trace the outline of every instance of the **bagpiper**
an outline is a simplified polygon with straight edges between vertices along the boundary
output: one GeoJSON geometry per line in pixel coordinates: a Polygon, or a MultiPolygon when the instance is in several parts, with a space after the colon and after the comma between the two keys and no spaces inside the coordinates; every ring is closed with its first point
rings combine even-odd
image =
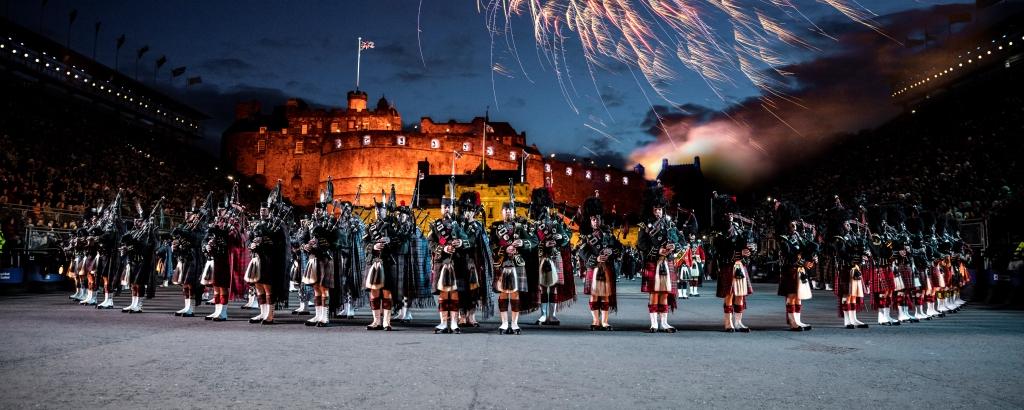
{"type": "Polygon", "coordinates": [[[750,260],[756,250],[756,241],[754,237],[753,221],[737,213],[727,213],[722,220],[724,224],[722,233],[719,237],[714,250],[719,257],[716,296],[723,299],[724,331],[729,333],[738,332],[749,333],[751,329],[743,324],[742,319],[747,306],[746,298],[754,292],[750,280],[750,272],[749,268],[750,260]]]}
{"type": "Polygon", "coordinates": [[[530,228],[537,241],[537,246],[533,249],[525,252],[528,278],[536,278],[537,283],[534,303],[540,306],[541,315],[535,323],[539,325],[560,325],[557,315],[558,308],[572,303],[576,298],[569,248],[571,233],[561,219],[551,214],[555,205],[549,188],[537,188],[532,191],[529,211],[532,222],[530,228]]]}
{"type": "Polygon", "coordinates": [[[250,319],[248,323],[268,325],[274,324],[274,314],[276,302],[288,299],[283,287],[287,253],[285,241],[286,236],[283,229],[283,219],[273,214],[271,210],[277,199],[277,193],[272,190],[266,202],[261,203],[257,220],[249,225],[247,234],[250,259],[244,276],[245,282],[255,287],[257,303],[260,313],[250,319]]]}
{"type": "Polygon", "coordinates": [[[136,207],[139,217],[135,221],[135,228],[123,238],[122,245],[127,261],[125,273],[122,279],[122,285],[131,285],[132,303],[121,311],[127,313],[142,313],[142,297],[154,271],[154,252],[158,241],[157,232],[157,214],[162,212],[162,203],[165,199],[161,198],[154,207],[148,218],[144,214],[141,205],[136,201],[136,207]]]}
{"type": "Polygon", "coordinates": [[[509,334],[522,334],[518,322],[522,300],[530,294],[524,253],[533,249],[536,245],[536,239],[531,233],[528,221],[516,215],[516,205],[513,184],[510,178],[509,191],[509,200],[502,204],[502,220],[492,224],[490,228],[491,243],[494,248],[496,272],[492,288],[498,295],[498,308],[501,322],[498,333],[509,334]]]}
{"type": "Polygon", "coordinates": [[[668,324],[667,317],[669,312],[677,309],[676,288],[678,278],[674,261],[677,256],[679,247],[677,230],[673,221],[665,212],[668,201],[661,186],[657,185],[647,188],[644,197],[644,222],[639,227],[637,249],[643,257],[644,265],[641,287],[641,291],[649,294],[649,305],[650,327],[647,333],[664,332],[673,333],[677,330],[668,324]]]}
{"type": "Polygon", "coordinates": [[[809,233],[802,232],[804,224],[800,217],[799,209],[795,205],[781,201],[776,203],[776,232],[780,232],[779,239],[780,260],[781,270],[778,291],[778,295],[785,297],[786,307],[787,323],[791,331],[810,331],[813,327],[801,322],[802,302],[812,297],[808,271],[813,268],[817,258],[817,245],[814,241],[814,232],[812,226],[809,233]]]}
{"type": "Polygon", "coordinates": [[[457,204],[459,211],[457,216],[459,225],[469,244],[468,251],[463,254],[464,259],[466,287],[459,292],[460,325],[475,327],[479,327],[476,316],[480,312],[485,318],[492,317],[494,310],[494,293],[488,291],[487,287],[492,281],[494,277],[494,259],[487,231],[483,223],[476,216],[482,213],[479,194],[473,191],[466,191],[461,194],[457,204]]]}
{"type": "Polygon", "coordinates": [[[203,240],[203,250],[206,260],[201,278],[200,284],[212,288],[212,298],[214,305],[214,311],[203,319],[221,322],[227,320],[228,289],[231,283],[231,275],[228,260],[228,250],[227,246],[229,217],[227,209],[227,203],[215,210],[212,223],[207,227],[205,236],[203,240]]]}
{"type": "Polygon", "coordinates": [[[305,322],[306,326],[326,327],[329,323],[328,303],[330,291],[334,286],[335,274],[332,245],[334,244],[336,231],[334,217],[327,212],[327,205],[333,202],[333,184],[329,176],[325,190],[320,192],[319,199],[315,207],[309,230],[309,240],[302,246],[307,253],[307,260],[301,283],[313,286],[314,316],[305,322]]]}
{"type": "Polygon", "coordinates": [[[440,322],[434,329],[434,333],[461,333],[458,323],[459,301],[460,293],[468,288],[465,262],[472,243],[467,238],[454,214],[454,180],[449,185],[449,193],[441,199],[441,217],[430,223],[430,232],[428,240],[432,263],[431,287],[432,293],[438,296],[438,307],[440,322]]]}
{"type": "Polygon", "coordinates": [[[618,275],[616,260],[621,257],[623,246],[617,239],[609,226],[604,223],[603,218],[604,211],[602,201],[597,197],[590,197],[585,200],[582,207],[582,219],[580,223],[580,245],[577,255],[581,266],[585,271],[584,294],[589,295],[589,307],[592,317],[591,330],[613,331],[609,321],[609,312],[617,311],[616,282],[618,275]]]}
{"type": "Polygon", "coordinates": [[[363,306],[366,302],[366,297],[363,288],[362,276],[365,258],[365,250],[362,244],[362,240],[365,232],[365,224],[354,212],[352,203],[345,201],[340,203],[341,212],[337,222],[335,247],[336,251],[335,264],[338,280],[331,295],[331,311],[334,312],[341,308],[341,312],[336,315],[349,319],[354,318],[354,309],[363,306]]]}
{"type": "Polygon", "coordinates": [[[367,330],[392,330],[390,323],[393,298],[401,296],[398,280],[397,253],[404,239],[400,236],[395,217],[390,214],[392,210],[384,201],[384,194],[382,190],[382,203],[374,199],[376,218],[367,228],[362,242],[366,249],[367,259],[367,269],[364,286],[369,291],[369,300],[373,317],[373,322],[367,326],[367,330]]]}

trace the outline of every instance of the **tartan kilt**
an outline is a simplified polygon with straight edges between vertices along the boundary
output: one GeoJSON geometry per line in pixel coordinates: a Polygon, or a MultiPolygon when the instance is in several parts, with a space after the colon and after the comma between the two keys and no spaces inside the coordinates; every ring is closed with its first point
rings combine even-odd
{"type": "Polygon", "coordinates": [[[835,279],[835,289],[834,291],[837,297],[848,297],[852,296],[857,297],[864,297],[864,279],[868,277],[865,273],[864,268],[859,268],[861,271],[861,279],[853,279],[855,266],[846,266],[841,274],[838,274],[835,279]]]}
{"type": "Polygon", "coordinates": [[[658,275],[656,261],[646,261],[644,267],[641,285],[641,291],[645,293],[666,292],[675,294],[678,288],[678,274],[676,271],[674,261],[667,261],[662,265],[665,273],[660,280],[655,276],[658,275]],[[660,285],[661,289],[655,289],[660,285]]]}
{"type": "Polygon", "coordinates": [[[516,264],[509,260],[505,260],[502,264],[495,269],[495,276],[492,284],[492,288],[495,293],[509,292],[513,291],[524,292],[529,292],[529,286],[525,266],[516,264]]]}
{"type": "Polygon", "coordinates": [[[929,272],[930,274],[931,288],[942,288],[946,286],[945,276],[944,269],[937,264],[933,264],[929,272]]]}
{"type": "Polygon", "coordinates": [[[615,284],[616,276],[613,268],[606,264],[598,264],[598,266],[585,269],[584,294],[602,297],[609,297],[615,294],[615,284]]]}
{"type": "MultiPolygon", "coordinates": [[[[724,298],[728,296],[737,296],[733,292],[737,284],[734,269],[735,262],[729,262],[718,270],[719,274],[717,279],[716,290],[716,296],[720,298],[724,298]]],[[[749,273],[743,280],[745,281],[746,295],[738,295],[741,296],[746,296],[754,293],[754,290],[749,281],[749,273]]]]}
{"type": "Polygon", "coordinates": [[[538,275],[540,287],[552,287],[565,284],[565,275],[564,266],[560,250],[556,249],[548,256],[539,258],[538,263],[538,275]]]}
{"type": "Polygon", "coordinates": [[[457,292],[465,290],[467,286],[465,282],[466,276],[464,270],[456,268],[455,260],[449,259],[443,259],[439,260],[434,260],[431,267],[430,287],[431,293],[435,295],[440,294],[441,290],[446,287],[452,287],[446,291],[455,291],[457,292]]]}
{"type": "Polygon", "coordinates": [[[912,268],[908,263],[903,265],[898,265],[894,273],[894,285],[897,281],[902,285],[902,289],[894,289],[898,291],[908,292],[914,290],[915,286],[914,285],[913,272],[912,268]]]}
{"type": "Polygon", "coordinates": [[[873,268],[873,275],[872,292],[877,293],[883,293],[890,292],[895,290],[895,280],[894,273],[891,267],[887,266],[883,267],[879,267],[873,268]]]}
{"type": "Polygon", "coordinates": [[[788,296],[792,294],[798,294],[800,283],[798,268],[794,266],[790,266],[783,271],[780,276],[779,286],[777,294],[779,296],[788,296]]]}
{"type": "Polygon", "coordinates": [[[960,287],[965,286],[971,282],[970,274],[968,269],[965,264],[961,260],[956,266],[956,271],[954,275],[954,286],[960,287]]]}
{"type": "Polygon", "coordinates": [[[303,273],[302,283],[310,285],[318,285],[327,288],[333,288],[335,280],[334,275],[335,275],[333,263],[333,258],[327,255],[309,255],[304,274],[303,273]]]}

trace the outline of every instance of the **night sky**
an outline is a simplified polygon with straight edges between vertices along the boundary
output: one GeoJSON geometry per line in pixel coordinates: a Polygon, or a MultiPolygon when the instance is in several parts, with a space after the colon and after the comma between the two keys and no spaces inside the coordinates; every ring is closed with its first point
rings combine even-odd
{"type": "MultiPolygon", "coordinates": [[[[652,108],[664,116],[667,128],[717,117],[720,111],[741,112],[760,92],[738,73],[728,72],[733,84],[718,98],[700,78],[677,64],[673,81],[663,84],[672,103],[660,98],[636,70],[610,60],[596,71],[592,82],[578,47],[569,40],[565,57],[572,80],[566,99],[550,66],[535,49],[529,16],[512,17],[519,59],[507,48],[508,39],[497,36],[493,49],[485,20],[475,1],[424,0],[419,14],[417,1],[311,1],[307,2],[165,1],[80,1],[52,0],[44,7],[43,32],[63,44],[70,10],[79,10],[71,35],[72,47],[86,56],[92,54],[94,23],[102,20],[97,60],[113,66],[116,37],[125,33],[127,40],[120,59],[122,72],[133,74],[135,50],[145,44],[151,47],[143,59],[143,78],[149,84],[154,61],[162,55],[168,56],[156,85],[186,100],[214,118],[206,122],[207,148],[214,153],[219,135],[232,119],[235,101],[259,98],[266,111],[290,97],[299,97],[314,105],[344,106],[345,92],[354,88],[357,36],[375,42],[376,47],[363,53],[361,88],[369,93],[371,105],[383,94],[396,105],[406,124],[417,123],[421,116],[431,116],[435,121],[466,120],[483,114],[489,105],[491,120],[508,121],[544,151],[599,158],[620,167],[665,156],[681,162],[698,153],[716,159],[715,144],[677,145],[654,152],[636,153],[637,148],[656,146],[664,137],[655,127],[652,108]],[[187,71],[170,90],[168,71],[176,66],[187,66],[187,71]],[[184,77],[202,76],[203,84],[183,91],[184,77]],[[417,42],[417,17],[422,31],[417,42]]],[[[797,94],[814,94],[811,88],[846,82],[870,82],[869,95],[854,96],[856,104],[872,104],[888,93],[888,84],[881,85],[873,64],[864,65],[860,75],[829,78],[828,64],[819,64],[837,56],[872,56],[879,47],[898,47],[894,42],[864,28],[819,2],[793,1],[808,18],[835,35],[836,41],[811,32],[808,23],[789,19],[787,28],[822,50],[817,52],[789,46],[776,49],[797,74],[792,84],[797,94]]],[[[923,15],[948,13],[949,1],[860,0],[860,4],[877,14],[875,21],[897,39],[905,39],[914,29],[898,26],[923,15]]],[[[33,29],[39,29],[40,1],[7,1],[7,18],[33,29]]],[[[871,126],[894,112],[883,109],[875,115],[856,116],[831,128],[797,127],[802,136],[871,126]]],[[[712,29],[724,36],[732,32],[725,18],[716,18],[707,2],[693,3],[707,8],[712,29]]],[[[779,115],[815,115],[815,105],[808,108],[779,107],[779,115]]],[[[686,141],[688,130],[675,136],[686,141]]],[[[758,120],[747,121],[758,128],[758,120]]]]}

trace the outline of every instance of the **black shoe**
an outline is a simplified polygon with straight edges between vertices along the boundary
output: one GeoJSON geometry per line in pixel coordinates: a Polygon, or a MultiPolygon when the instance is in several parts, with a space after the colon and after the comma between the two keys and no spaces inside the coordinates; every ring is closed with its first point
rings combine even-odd
{"type": "Polygon", "coordinates": [[[590,324],[590,330],[593,331],[597,330],[597,329],[601,326],[592,324],[591,326],[590,324]]]}
{"type": "Polygon", "coordinates": [[[316,327],[328,327],[328,324],[324,322],[316,322],[316,327]]]}
{"type": "Polygon", "coordinates": [[[804,331],[809,331],[813,329],[812,326],[808,325],[806,326],[799,327],[804,331]]]}
{"type": "Polygon", "coordinates": [[[919,323],[920,321],[920,320],[916,318],[909,319],[909,322],[912,323],[919,323]]]}
{"type": "Polygon", "coordinates": [[[386,331],[392,331],[392,327],[390,326],[382,326],[382,329],[386,331]]]}
{"type": "Polygon", "coordinates": [[[734,333],[737,331],[733,328],[726,328],[722,330],[724,331],[722,332],[730,333],[734,333]]]}
{"type": "Polygon", "coordinates": [[[175,311],[174,316],[179,316],[179,318],[182,314],[183,313],[176,312],[175,311]]]}
{"type": "Polygon", "coordinates": [[[185,313],[181,314],[181,317],[193,317],[196,315],[193,313],[185,313]]]}
{"type": "Polygon", "coordinates": [[[857,327],[855,328],[859,328],[864,329],[869,328],[869,325],[865,324],[860,324],[855,326],[857,327]]]}
{"type": "Polygon", "coordinates": [[[658,331],[658,329],[654,327],[650,327],[646,332],[647,333],[657,333],[658,331]]]}
{"type": "Polygon", "coordinates": [[[453,330],[449,327],[445,327],[447,328],[442,329],[441,333],[445,334],[449,334],[453,333],[453,330]]]}
{"type": "Polygon", "coordinates": [[[310,327],[316,326],[316,323],[318,322],[312,322],[307,320],[303,322],[305,326],[310,327]]]}
{"type": "Polygon", "coordinates": [[[669,328],[663,330],[667,333],[676,333],[677,331],[678,330],[673,327],[669,327],[669,328]]]}
{"type": "Polygon", "coordinates": [[[751,332],[750,328],[746,327],[742,328],[737,329],[737,332],[745,333],[749,333],[751,332]]]}
{"type": "Polygon", "coordinates": [[[507,335],[509,335],[513,334],[513,332],[511,328],[506,328],[503,333],[507,335]]]}
{"type": "Polygon", "coordinates": [[[610,325],[606,326],[602,326],[602,330],[607,331],[612,331],[615,329],[610,325]]]}
{"type": "Polygon", "coordinates": [[[455,328],[453,331],[454,334],[461,334],[461,328],[455,328]]]}
{"type": "Polygon", "coordinates": [[[517,329],[513,330],[513,332],[515,335],[520,335],[521,333],[521,329],[517,329]]]}
{"type": "Polygon", "coordinates": [[[898,321],[893,321],[895,322],[890,322],[890,325],[893,326],[900,326],[902,323],[898,321]]]}
{"type": "Polygon", "coordinates": [[[269,320],[265,319],[260,322],[262,326],[263,325],[274,325],[275,323],[275,321],[273,320],[269,320]]]}
{"type": "Polygon", "coordinates": [[[254,324],[259,323],[263,320],[262,319],[254,318],[250,318],[249,321],[250,324],[254,324]]]}
{"type": "Polygon", "coordinates": [[[702,295],[700,294],[695,294],[690,296],[696,297],[700,297],[702,295]]]}
{"type": "Polygon", "coordinates": [[[788,331],[797,332],[801,332],[805,330],[801,327],[792,327],[788,329],[790,330],[788,331]]]}
{"type": "Polygon", "coordinates": [[[946,314],[941,312],[938,315],[938,317],[943,318],[947,315],[946,314]]]}
{"type": "Polygon", "coordinates": [[[845,326],[846,329],[854,329],[857,327],[854,325],[850,324],[845,326]]]}
{"type": "Polygon", "coordinates": [[[556,318],[552,319],[550,319],[544,324],[554,326],[558,326],[560,325],[560,321],[556,318]]]}
{"type": "Polygon", "coordinates": [[[506,333],[508,329],[501,329],[500,327],[497,329],[499,334],[506,334],[506,333]]]}
{"type": "Polygon", "coordinates": [[[534,324],[537,325],[545,325],[547,321],[543,322],[542,321],[538,319],[539,320],[536,320],[534,324]]]}
{"type": "Polygon", "coordinates": [[[213,318],[209,316],[204,316],[204,320],[213,320],[213,318]]]}
{"type": "Polygon", "coordinates": [[[212,321],[218,322],[222,322],[228,320],[223,318],[217,317],[213,318],[212,321]]]}

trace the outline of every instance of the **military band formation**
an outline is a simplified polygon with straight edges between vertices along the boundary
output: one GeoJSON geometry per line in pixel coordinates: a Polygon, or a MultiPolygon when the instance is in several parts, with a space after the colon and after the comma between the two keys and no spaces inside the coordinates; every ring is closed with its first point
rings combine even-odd
{"type": "Polygon", "coordinates": [[[372,216],[365,223],[358,205],[334,200],[333,183],[329,178],[311,215],[299,218],[282,198],[280,182],[254,215],[239,203],[237,185],[220,201],[210,192],[201,205],[194,204],[181,223],[166,234],[158,229],[163,199],[147,215],[139,202],[133,204],[138,216],[131,222],[121,219],[122,192],[105,208],[102,203],[85,214],[85,224],[66,242],[66,273],[76,281],[75,301],[101,309],[115,309],[113,295],[130,290],[131,303],[119,309],[126,313],[142,313],[144,301],[165,277],[181,289],[183,307],[173,315],[190,319],[204,303],[213,306],[205,320],[225,322],[230,299],[248,299],[243,308],[259,311],[248,323],[273,325],[278,308],[309,317],[305,326],[327,327],[334,318],[354,319],[356,309],[368,307],[373,317],[366,330],[393,330],[393,322],[408,323],[412,318],[409,308],[437,307],[439,321],[433,332],[449,334],[480,327],[479,320],[498,314],[500,334],[521,335],[521,315],[540,311],[536,325],[559,325],[558,313],[582,297],[587,299],[592,331],[612,331],[610,314],[617,312],[617,281],[640,276],[642,292],[648,294],[649,333],[677,331],[668,321],[683,299],[699,296],[704,282],[717,279],[716,296],[723,300],[723,332],[750,332],[743,319],[751,293],[752,258],[763,236],[771,236],[780,268],[778,295],[784,297],[788,330],[809,331],[813,328],[801,319],[802,302],[812,297],[812,286],[834,291],[839,316],[848,330],[869,327],[857,316],[869,306],[877,313],[877,324],[891,326],[942,317],[963,307],[960,291],[969,281],[970,249],[960,238],[955,222],[903,204],[846,209],[837,198],[823,225],[808,224],[794,205],[775,201],[772,221],[761,224],[722,205],[708,240],[699,239],[694,225],[671,215],[664,188],[653,186],[646,190],[636,246],[624,246],[605,218],[609,215],[597,196],[586,199],[571,218],[557,210],[550,189],[533,189],[529,203],[517,202],[511,186],[499,220],[485,227],[479,193],[468,191],[457,196],[452,182],[440,204],[440,218],[429,223],[429,232],[422,232],[413,208],[395,202],[395,191],[373,198],[372,216]],[[292,291],[298,294],[298,308],[287,308],[292,291]],[[527,207],[529,218],[520,217],[515,208],[527,207]],[[577,295],[576,280],[583,280],[583,296],[577,295]]]}

